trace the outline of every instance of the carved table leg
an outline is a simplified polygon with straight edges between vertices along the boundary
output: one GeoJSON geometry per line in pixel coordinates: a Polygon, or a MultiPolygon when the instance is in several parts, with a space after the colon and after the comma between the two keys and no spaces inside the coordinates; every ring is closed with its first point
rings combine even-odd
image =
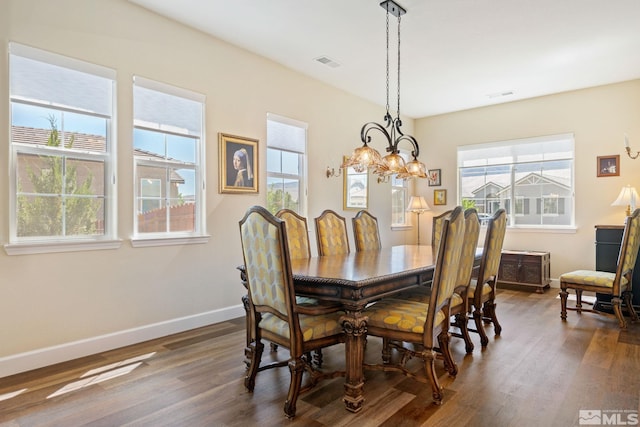
{"type": "Polygon", "coordinates": [[[359,412],[362,408],[364,401],[363,393],[364,377],[363,367],[364,351],[366,336],[366,325],[369,318],[358,312],[347,312],[347,315],[341,317],[341,322],[346,334],[345,348],[346,360],[346,371],[345,394],[343,400],[348,411],[355,412],[359,412]]]}

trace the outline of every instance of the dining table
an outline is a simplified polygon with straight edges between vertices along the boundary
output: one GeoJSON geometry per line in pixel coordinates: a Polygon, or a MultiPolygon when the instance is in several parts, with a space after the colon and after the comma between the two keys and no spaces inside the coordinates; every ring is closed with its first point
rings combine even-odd
{"type": "MultiPolygon", "coordinates": [[[[431,245],[401,245],[397,246],[384,247],[379,250],[363,251],[340,255],[320,256],[291,260],[291,267],[296,295],[309,297],[328,302],[340,303],[345,313],[341,320],[345,333],[345,348],[346,370],[343,400],[348,411],[357,412],[361,410],[364,402],[363,388],[364,384],[364,353],[368,319],[362,312],[368,305],[383,298],[390,297],[403,291],[420,287],[430,287],[435,267],[435,255],[431,245]]],[[[480,259],[482,251],[480,247],[476,253],[476,260],[480,259]]],[[[243,281],[246,277],[241,274],[243,281]]],[[[244,268],[239,267],[242,273],[244,268]]]]}

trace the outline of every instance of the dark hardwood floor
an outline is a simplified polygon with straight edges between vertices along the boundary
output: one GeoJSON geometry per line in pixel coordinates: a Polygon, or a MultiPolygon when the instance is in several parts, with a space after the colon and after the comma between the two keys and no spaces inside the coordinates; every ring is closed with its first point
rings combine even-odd
{"type": "MultiPolygon", "coordinates": [[[[502,337],[493,337],[491,328],[489,346],[481,352],[477,334],[472,335],[476,348],[472,355],[465,355],[463,340],[453,338],[452,350],[459,367],[457,378],[449,378],[438,362],[441,382],[445,389],[444,404],[438,407],[431,404],[430,387],[398,374],[375,371],[366,372],[364,408],[357,414],[347,413],[341,400],[344,378],[324,382],[299,398],[296,419],[287,421],[282,410],[290,376],[287,367],[258,373],[254,394],[244,389],[244,319],[238,319],[37,370],[0,379],[0,425],[5,426],[287,426],[571,426],[578,425],[579,410],[638,411],[640,404],[640,323],[630,323],[628,331],[620,331],[615,318],[570,312],[566,323],[561,321],[557,288],[540,294],[502,288],[499,292],[497,312],[503,328],[502,337]]],[[[340,367],[344,364],[343,347],[337,346],[324,351],[325,367],[340,367]]],[[[380,341],[370,337],[366,352],[367,362],[380,361],[380,341]]],[[[275,353],[266,353],[265,358],[284,357],[289,353],[282,349],[275,353]]]]}

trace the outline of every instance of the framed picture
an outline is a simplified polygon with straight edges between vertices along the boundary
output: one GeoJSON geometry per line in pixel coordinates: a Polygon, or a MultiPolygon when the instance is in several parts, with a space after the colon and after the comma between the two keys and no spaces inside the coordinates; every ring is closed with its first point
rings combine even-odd
{"type": "Polygon", "coordinates": [[[441,184],[441,170],[439,169],[432,169],[428,170],[428,185],[431,186],[440,186],[441,184]]]}
{"type": "Polygon", "coordinates": [[[597,156],[597,177],[618,176],[620,175],[620,155],[613,155],[609,156],[597,156]]]}
{"type": "Polygon", "coordinates": [[[258,193],[258,140],[254,139],[231,135],[223,133],[219,133],[219,193],[258,193]]]}
{"type": "Polygon", "coordinates": [[[348,210],[359,210],[368,208],[368,171],[366,168],[363,172],[358,172],[353,168],[350,167],[345,169],[343,176],[343,209],[348,210]]]}
{"type": "Polygon", "coordinates": [[[446,205],[447,201],[446,200],[446,190],[442,189],[443,190],[434,190],[434,205],[446,205]]]}

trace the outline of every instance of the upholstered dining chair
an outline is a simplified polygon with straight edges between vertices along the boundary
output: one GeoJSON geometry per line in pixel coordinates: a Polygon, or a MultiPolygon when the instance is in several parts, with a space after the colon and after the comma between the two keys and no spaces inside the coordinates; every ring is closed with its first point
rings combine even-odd
{"type": "Polygon", "coordinates": [[[632,304],[632,277],[640,243],[640,209],[636,209],[626,220],[621,247],[619,252],[616,273],[587,270],[578,270],[562,274],[560,280],[561,320],[566,321],[568,309],[579,313],[590,312],[605,314],[595,310],[582,308],[582,291],[589,291],[611,295],[611,300],[615,316],[621,329],[626,329],[627,325],[621,306],[623,301],[633,321],[638,321],[638,316],[632,304]],[[568,289],[576,290],[576,306],[572,307],[567,307],[568,289]]]}
{"type": "Polygon", "coordinates": [[[341,312],[326,313],[322,307],[304,307],[297,304],[293,284],[285,223],[260,206],[252,206],[239,223],[246,276],[248,287],[254,339],[245,351],[251,361],[245,378],[245,387],[252,392],[255,386],[256,374],[260,371],[275,367],[288,366],[290,371],[290,386],[284,406],[285,415],[289,418],[295,417],[297,399],[301,393],[313,387],[319,380],[344,375],[344,372],[322,373],[314,367],[309,356],[311,352],[328,346],[344,342],[343,329],[340,322],[341,312]],[[289,349],[290,356],[288,360],[260,366],[264,347],[263,338],[289,349]],[[310,375],[306,385],[302,385],[303,376],[305,372],[310,375]]]}
{"type": "Polygon", "coordinates": [[[497,280],[503,244],[506,231],[507,219],[506,210],[498,209],[488,221],[482,255],[477,278],[471,278],[468,294],[468,312],[473,313],[476,329],[467,328],[468,330],[479,334],[482,347],[486,347],[489,341],[484,327],[483,322],[492,323],[495,335],[500,335],[502,328],[496,316],[496,305],[495,301],[497,280]]]}
{"type": "Polygon", "coordinates": [[[436,260],[431,293],[428,303],[390,298],[383,299],[364,310],[363,314],[368,317],[367,335],[382,337],[383,343],[382,365],[364,365],[368,369],[391,371],[398,371],[407,376],[430,384],[434,402],[440,405],[442,401],[442,389],[435,371],[436,347],[433,337],[437,338],[439,349],[443,356],[445,368],[451,377],[457,375],[457,367],[451,356],[449,349],[449,307],[457,280],[459,262],[464,242],[465,222],[461,206],[457,207],[443,223],[442,240],[436,260]],[[425,377],[408,370],[404,363],[412,357],[420,357],[424,362],[425,377]],[[396,348],[402,355],[397,362],[393,361],[392,354],[389,348],[396,348]]]}
{"type": "Polygon", "coordinates": [[[475,260],[475,255],[478,243],[480,230],[480,221],[476,208],[469,208],[464,211],[465,223],[465,231],[463,248],[460,260],[456,284],[452,297],[450,311],[450,316],[454,318],[453,325],[459,329],[460,333],[450,333],[454,336],[463,338],[465,342],[465,349],[467,353],[472,353],[474,346],[469,334],[468,327],[468,296],[475,260]]]}
{"type": "Polygon", "coordinates": [[[434,249],[435,252],[439,246],[439,242],[442,231],[442,225],[445,219],[451,214],[452,210],[448,210],[439,215],[433,217],[432,222],[432,235],[431,244],[434,249]]]}
{"type": "Polygon", "coordinates": [[[352,219],[354,238],[357,252],[371,250],[377,250],[381,249],[381,242],[380,238],[377,218],[372,215],[366,210],[360,210],[352,219]]]}
{"type": "Polygon", "coordinates": [[[283,220],[286,224],[288,244],[290,259],[305,259],[311,257],[310,243],[308,233],[307,220],[294,211],[289,209],[281,209],[274,215],[283,220]]]}
{"type": "Polygon", "coordinates": [[[316,228],[316,232],[318,252],[318,256],[348,254],[350,251],[345,218],[339,215],[334,211],[329,210],[325,210],[319,216],[314,219],[316,228]]]}

